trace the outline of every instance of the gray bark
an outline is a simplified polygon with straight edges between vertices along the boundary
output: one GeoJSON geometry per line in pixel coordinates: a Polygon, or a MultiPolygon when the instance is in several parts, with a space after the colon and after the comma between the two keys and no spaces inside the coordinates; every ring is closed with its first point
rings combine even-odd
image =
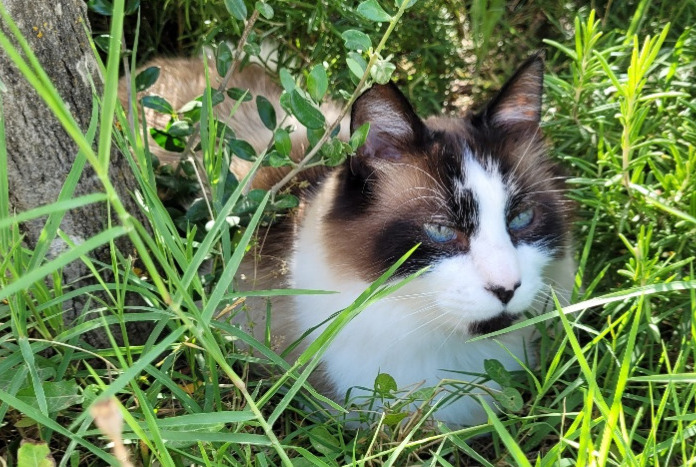
{"type": "MultiPolygon", "coordinates": [[[[55,201],[77,155],[77,147],[38,95],[11,62],[4,51],[0,49],[0,78],[8,90],[2,97],[5,109],[8,161],[8,173],[11,209],[20,212],[55,201]]],[[[0,0],[16,23],[43,67],[85,133],[87,129],[92,110],[93,98],[89,75],[101,92],[102,80],[85,32],[88,28],[85,3],[81,0],[63,0],[56,2],[29,2],[25,0],[0,0]]],[[[104,230],[107,220],[106,204],[96,204],[66,214],[60,227],[76,244],[104,230]]],[[[129,211],[137,217],[139,212],[131,196],[136,187],[131,171],[122,155],[113,150],[110,171],[111,177],[129,211]]],[[[75,262],[64,269],[64,283],[79,287],[89,284],[88,271],[82,262],[75,262]]],[[[104,190],[88,164],[73,196],[79,196],[104,190]]],[[[33,249],[46,219],[38,219],[19,226],[27,246],[33,249]]],[[[85,312],[85,304],[94,302],[87,297],[81,297],[65,304],[64,317],[68,323],[85,312]]],[[[92,252],[93,258],[109,264],[111,260],[108,245],[92,252]]],[[[86,337],[95,346],[109,345],[104,335],[98,333],[86,337]]],[[[51,256],[55,256],[69,247],[58,238],[51,246],[51,256]]],[[[118,240],[117,247],[126,254],[130,250],[126,237],[118,240]]],[[[138,342],[144,339],[147,329],[129,331],[138,342]]],[[[9,37],[7,25],[0,20],[0,28],[9,37]]]]}

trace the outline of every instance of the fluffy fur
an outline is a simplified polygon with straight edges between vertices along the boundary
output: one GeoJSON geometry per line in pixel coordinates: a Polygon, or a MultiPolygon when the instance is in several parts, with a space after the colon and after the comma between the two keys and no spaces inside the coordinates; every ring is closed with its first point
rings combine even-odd
{"type": "MultiPolygon", "coordinates": [[[[389,373],[401,387],[435,386],[443,379],[479,382],[485,359],[498,359],[508,370],[520,369],[519,361],[534,365],[535,355],[530,328],[487,340],[468,342],[473,336],[504,328],[526,311],[539,312],[548,307],[551,286],[564,301],[573,284],[574,268],[569,249],[569,204],[563,197],[563,176],[547,156],[547,147],[539,128],[544,60],[536,55],[526,62],[482,111],[455,119],[438,117],[422,121],[395,85],[374,86],[357,100],[351,114],[350,130],[370,122],[368,140],[344,166],[323,174],[303,196],[300,210],[261,236],[256,250],[241,267],[238,284],[241,289],[299,288],[337,291],[336,295],[303,295],[272,299],[272,346],[280,351],[310,329],[353,302],[379,275],[418,242],[421,246],[397,272],[394,282],[426,266],[429,270],[391,296],[366,308],[336,337],[313,378],[313,384],[340,402],[349,390],[354,395],[372,386],[378,373],[389,373]]],[[[485,422],[485,415],[475,397],[464,396],[439,408],[435,417],[454,426],[485,422]]],[[[252,102],[242,114],[235,114],[227,124],[261,150],[270,138],[254,113],[252,102]]],[[[244,72],[233,85],[251,88],[251,92],[278,97],[279,91],[258,69],[244,72]]],[[[267,303],[263,299],[247,299],[250,332],[263,339],[267,303]]],[[[159,61],[168,91],[179,88],[181,63],[159,61]]],[[[257,187],[270,186],[279,173],[267,172],[257,179],[257,187]]],[[[296,134],[292,151],[298,159],[304,151],[304,143],[296,134]]],[[[320,327],[302,343],[301,350],[321,331],[320,327]]],[[[217,109],[220,117],[227,120],[225,107],[217,109]]],[[[471,393],[481,395],[486,391],[474,389],[471,393]]],[[[234,167],[240,176],[245,167],[234,167]]]]}

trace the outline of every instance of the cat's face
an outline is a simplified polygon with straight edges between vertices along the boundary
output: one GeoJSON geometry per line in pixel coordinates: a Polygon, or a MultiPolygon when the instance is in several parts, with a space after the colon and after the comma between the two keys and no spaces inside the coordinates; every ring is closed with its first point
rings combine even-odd
{"type": "Polygon", "coordinates": [[[416,115],[403,95],[392,85],[372,87],[353,106],[352,131],[367,121],[371,126],[367,141],[344,170],[333,206],[326,220],[326,234],[331,246],[333,264],[341,265],[343,272],[367,281],[373,280],[417,243],[421,245],[397,273],[402,277],[429,265],[429,271],[408,285],[406,293],[427,300],[421,319],[426,321],[436,314],[439,325],[447,322],[464,332],[475,333],[488,332],[510,324],[516,315],[531,307],[545,290],[544,267],[564,253],[568,234],[568,205],[562,195],[563,179],[556,167],[545,155],[546,146],[539,129],[543,68],[542,58],[534,57],[525,63],[481,113],[462,119],[433,119],[423,122],[416,115]]]}

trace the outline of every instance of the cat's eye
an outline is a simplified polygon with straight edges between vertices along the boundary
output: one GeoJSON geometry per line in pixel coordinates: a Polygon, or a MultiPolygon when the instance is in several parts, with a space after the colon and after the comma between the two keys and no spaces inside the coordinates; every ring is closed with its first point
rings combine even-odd
{"type": "Polygon", "coordinates": [[[455,229],[444,225],[438,224],[428,223],[423,226],[426,233],[431,240],[437,243],[445,243],[453,240],[457,237],[457,233],[455,229]]]}
{"type": "Polygon", "coordinates": [[[508,228],[513,231],[518,231],[530,226],[534,218],[534,208],[530,207],[516,214],[508,223],[508,228]]]}

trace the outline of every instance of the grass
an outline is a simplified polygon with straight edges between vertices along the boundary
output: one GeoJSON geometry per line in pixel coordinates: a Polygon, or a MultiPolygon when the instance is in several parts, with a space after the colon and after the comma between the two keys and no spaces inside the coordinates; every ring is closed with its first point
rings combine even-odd
{"type": "MultiPolygon", "coordinates": [[[[125,114],[114,110],[121,28],[132,45],[133,17],[121,14],[122,2],[115,2],[111,24],[102,105],[94,110],[91,129],[84,135],[41,71],[31,61],[20,68],[81,148],[60,199],[46,207],[10,216],[3,117],[0,112],[0,335],[0,454],[11,466],[50,451],[60,465],[98,465],[117,462],[107,442],[123,439],[133,462],[145,465],[690,465],[696,464],[696,280],[693,261],[696,254],[696,114],[694,3],[615,2],[596,14],[581,4],[560,7],[541,3],[485,13],[500,6],[493,2],[472,2],[467,10],[423,0],[399,17],[386,1],[382,5],[394,19],[380,25],[356,13],[356,5],[330,1],[315,5],[274,3],[275,17],[259,16],[251,35],[252,44],[265,34],[283,38],[281,56],[294,56],[306,71],[325,60],[327,87],[351,97],[361,76],[348,70],[341,32],[352,27],[385,46],[381,56],[362,56],[383,72],[393,63],[397,79],[423,113],[452,108],[459,95],[444,96],[451,85],[479,96],[500,83],[527,49],[537,47],[543,37],[548,57],[545,130],[570,175],[568,195],[576,201],[577,291],[573,305],[521,324],[542,326],[540,368],[522,374],[511,383],[523,396],[524,408],[490,415],[490,424],[453,431],[417,417],[402,421],[397,400],[383,419],[376,415],[372,429],[350,430],[305,381],[325,348],[350,316],[391,290],[378,282],[339,316],[295,364],[288,363],[238,329],[213,317],[220,309],[237,310],[241,295],[230,290],[231,280],[255,228],[293,200],[248,191],[212,170],[224,164],[212,115],[214,92],[203,98],[196,122],[206,163],[214,223],[182,234],[157,195],[141,138],[133,131],[96,134],[96,127],[112,129],[114,114],[121,128],[129,129],[125,114]],[[49,260],[45,248],[57,235],[62,212],[107,198],[115,214],[114,224],[70,252],[49,260]],[[139,182],[150,233],[126,214],[109,181],[106,158],[114,142],[125,150],[139,182]],[[125,322],[156,322],[151,337],[142,345],[118,346],[93,350],[79,339],[86,330],[125,329],[125,322]],[[142,272],[114,248],[110,264],[95,263],[85,256],[90,250],[128,234],[145,266],[142,272]],[[107,269],[115,277],[74,291],[60,281],[61,268],[73,261],[86,261],[96,279],[107,269]],[[93,296],[91,311],[76,326],[66,327],[61,318],[62,304],[75,293],[93,296]],[[23,247],[18,222],[48,215],[45,240],[31,250],[23,247]],[[73,189],[85,164],[93,166],[106,194],[72,198],[73,189]],[[275,378],[250,378],[249,364],[264,364],[274,368],[275,378]],[[432,32],[430,44],[414,39],[414,27],[432,32]],[[236,230],[225,219],[237,215],[245,228],[236,230]],[[127,291],[145,299],[135,306],[125,299],[127,291]],[[197,274],[206,260],[213,264],[211,275],[197,274]],[[44,442],[19,448],[20,439],[44,442]],[[253,352],[238,349],[242,340],[253,352]]],[[[184,39],[168,50],[193,50],[201,41],[238,40],[244,28],[221,4],[183,0],[168,2],[158,21],[175,22],[184,39]]],[[[322,93],[304,84],[306,75],[288,60],[291,80],[305,86],[294,112],[322,93]]],[[[154,33],[141,38],[144,55],[156,53],[161,37],[154,33]]],[[[338,162],[350,148],[319,151],[324,162],[338,162]]],[[[315,138],[332,144],[328,122],[315,138]]],[[[8,54],[14,50],[6,39],[0,45],[8,54]]]]}

